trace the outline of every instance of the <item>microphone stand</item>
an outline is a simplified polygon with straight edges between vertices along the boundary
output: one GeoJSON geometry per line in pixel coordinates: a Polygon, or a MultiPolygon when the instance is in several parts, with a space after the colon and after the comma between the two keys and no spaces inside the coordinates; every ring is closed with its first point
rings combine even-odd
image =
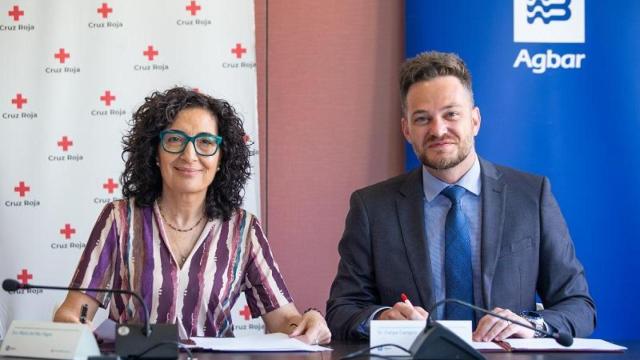
{"type": "Polygon", "coordinates": [[[143,309],[144,322],[142,326],[134,324],[118,324],[116,330],[116,336],[115,349],[117,354],[123,358],[133,357],[161,359],[176,359],[178,356],[178,334],[176,324],[150,324],[148,307],[140,295],[132,291],[119,289],[109,289],[53,286],[26,284],[22,284],[15,280],[11,279],[4,279],[2,286],[5,291],[12,292],[21,289],[36,289],[101,292],[106,293],[127,294],[132,295],[141,305],[143,309]]]}
{"type": "MultiPolygon", "coordinates": [[[[554,330],[551,331],[547,330],[546,331],[537,329],[529,324],[514,320],[466,302],[455,299],[445,299],[436,303],[433,307],[433,310],[442,304],[452,302],[464,306],[483,313],[512,323],[513,324],[532,330],[536,333],[543,335],[546,337],[555,339],[557,343],[566,347],[571,346],[573,342],[573,337],[568,334],[554,330]]],[[[431,313],[429,312],[429,318],[431,313]]]]}
{"type": "Polygon", "coordinates": [[[551,332],[538,330],[531,326],[523,323],[519,321],[515,321],[477,306],[455,299],[443,299],[432,306],[428,312],[427,323],[424,329],[414,341],[410,349],[413,359],[427,359],[431,360],[442,359],[448,359],[477,360],[486,359],[483,355],[462,339],[445,327],[431,319],[432,312],[438,307],[446,303],[455,303],[489,315],[535,331],[536,332],[555,339],[558,343],[564,346],[570,346],[574,340],[570,335],[556,331],[551,332]]]}
{"type": "Polygon", "coordinates": [[[442,325],[432,320],[428,316],[426,325],[424,329],[416,338],[409,349],[413,359],[438,360],[452,359],[469,360],[484,360],[486,359],[480,352],[454,333],[442,325]]]}
{"type": "Polygon", "coordinates": [[[84,288],[74,287],[70,287],[48,286],[43,285],[21,284],[20,289],[38,289],[57,290],[80,291],[86,291],[101,292],[132,295],[140,303],[143,308],[144,312],[143,317],[144,322],[143,323],[144,327],[142,330],[143,334],[148,338],[151,334],[151,327],[149,321],[149,313],[148,308],[146,304],[143,300],[141,296],[136,293],[132,291],[117,289],[84,288]]]}

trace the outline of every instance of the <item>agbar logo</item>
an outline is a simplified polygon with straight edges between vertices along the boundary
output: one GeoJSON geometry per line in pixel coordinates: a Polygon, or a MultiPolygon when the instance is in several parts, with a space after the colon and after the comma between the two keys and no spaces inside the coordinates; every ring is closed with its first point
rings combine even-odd
{"type": "Polygon", "coordinates": [[[534,23],[539,18],[543,23],[547,24],[553,21],[565,21],[571,18],[571,11],[569,7],[571,0],[563,0],[558,3],[553,3],[550,1],[534,0],[533,3],[527,5],[527,22],[530,24],[534,23]]]}
{"type": "Polygon", "coordinates": [[[514,0],[513,3],[514,8],[513,12],[514,20],[514,42],[519,43],[585,43],[585,0],[514,0]]]}
{"type": "Polygon", "coordinates": [[[534,74],[542,74],[548,69],[580,69],[582,65],[582,61],[586,58],[586,54],[575,54],[571,53],[567,54],[560,54],[554,53],[552,49],[547,49],[545,53],[539,53],[532,55],[530,55],[527,49],[521,49],[513,65],[514,68],[518,68],[521,64],[525,64],[527,68],[531,69],[534,74]]]}
{"type": "MultiPolygon", "coordinates": [[[[585,43],[585,0],[513,0],[513,6],[514,42],[519,43],[585,43]]],[[[586,58],[586,53],[572,53],[560,54],[550,48],[543,52],[530,54],[528,49],[523,48],[519,51],[513,64],[513,68],[520,68],[523,64],[535,74],[542,74],[551,69],[581,69],[586,58]]]]}

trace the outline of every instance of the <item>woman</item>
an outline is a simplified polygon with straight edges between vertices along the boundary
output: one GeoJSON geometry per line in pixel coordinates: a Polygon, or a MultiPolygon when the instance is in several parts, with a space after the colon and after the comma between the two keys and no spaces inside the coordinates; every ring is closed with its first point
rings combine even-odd
{"type": "MultiPolygon", "coordinates": [[[[126,166],[121,178],[124,199],[108,204],[98,218],[71,282],[70,286],[127,289],[140,294],[149,308],[151,322],[174,323],[189,336],[234,336],[230,311],[240,294],[244,292],[253,317],[262,316],[268,332],[283,332],[308,343],[329,343],[331,335],[321,314],[313,308],[300,314],[294,305],[273,257],[259,221],[255,216],[241,209],[243,187],[250,175],[249,149],[244,140],[242,122],[228,102],[180,87],[162,93],[154,92],[134,114],[130,131],[123,139],[126,166]]],[[[55,321],[78,322],[81,306],[88,303],[87,319],[92,319],[98,307],[109,308],[109,317],[117,322],[142,322],[142,308],[132,296],[71,291],[55,315],[55,321]]]]}

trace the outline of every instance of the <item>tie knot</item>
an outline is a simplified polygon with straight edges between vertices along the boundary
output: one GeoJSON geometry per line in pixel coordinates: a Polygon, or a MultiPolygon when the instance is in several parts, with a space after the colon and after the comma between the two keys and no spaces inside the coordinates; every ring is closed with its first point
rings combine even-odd
{"type": "Polygon", "coordinates": [[[459,203],[461,198],[465,192],[465,189],[462,187],[457,185],[453,185],[443,189],[441,193],[449,199],[450,199],[453,204],[457,204],[459,203]]]}

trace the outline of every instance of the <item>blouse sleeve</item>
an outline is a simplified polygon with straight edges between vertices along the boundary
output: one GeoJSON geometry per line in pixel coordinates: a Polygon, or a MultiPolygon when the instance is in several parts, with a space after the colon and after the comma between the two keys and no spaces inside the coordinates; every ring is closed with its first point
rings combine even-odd
{"type": "MultiPolygon", "coordinates": [[[[116,218],[116,207],[113,203],[109,203],[104,207],[95,224],[80,259],[70,284],[71,287],[99,288],[112,288],[114,277],[114,269],[118,245],[118,232],[116,218]]],[[[87,291],[86,294],[94,298],[99,302],[101,307],[105,308],[109,302],[110,294],[102,292],[87,291]]]]}
{"type": "Polygon", "coordinates": [[[292,300],[281,273],[274,258],[267,240],[261,227],[259,220],[254,216],[248,215],[250,219],[249,230],[248,228],[249,256],[245,278],[245,296],[253,318],[263,315],[291,302],[292,300]]]}

